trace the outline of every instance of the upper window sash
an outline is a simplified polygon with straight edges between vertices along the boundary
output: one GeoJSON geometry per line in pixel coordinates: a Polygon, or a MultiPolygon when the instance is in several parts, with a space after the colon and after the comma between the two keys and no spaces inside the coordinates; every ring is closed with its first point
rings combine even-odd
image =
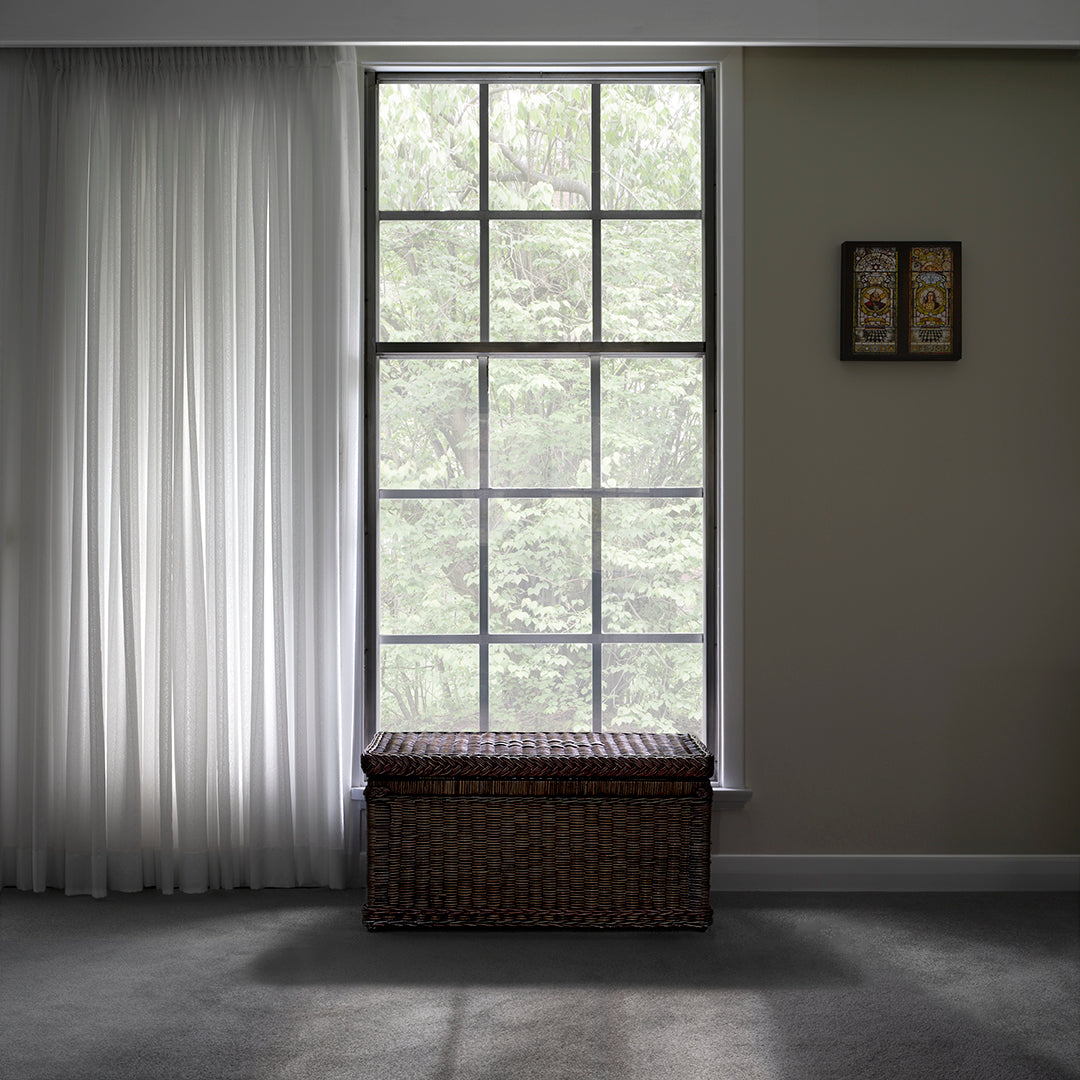
{"type": "MultiPolygon", "coordinates": [[[[442,190],[383,201],[378,188],[382,171],[377,154],[367,156],[367,218],[377,232],[377,244],[368,246],[368,280],[383,283],[378,296],[369,296],[368,328],[381,351],[435,352],[447,347],[472,352],[482,345],[491,349],[550,352],[569,345],[586,352],[705,352],[716,324],[715,251],[715,99],[713,74],[578,72],[554,78],[520,72],[506,78],[532,87],[558,81],[577,85],[589,99],[588,207],[540,209],[490,205],[490,126],[486,121],[489,89],[503,77],[485,72],[419,75],[397,72],[390,76],[369,73],[366,86],[369,145],[382,149],[380,85],[476,85],[475,140],[479,145],[467,151],[466,187],[475,179],[476,196],[442,190]],[[646,209],[616,205],[620,200],[605,192],[604,93],[626,85],[699,87],[693,103],[674,101],[697,122],[699,142],[689,150],[698,165],[688,204],[685,192],[649,194],[656,206],[646,209]],[[515,257],[514,244],[525,243],[531,251],[590,247],[592,253],[565,282],[564,325],[540,334],[513,304],[514,281],[501,270],[515,257]],[[426,318],[416,306],[415,290],[408,290],[412,308],[402,302],[402,290],[411,285],[402,263],[439,257],[442,277],[434,284],[429,308],[442,318],[426,318]],[[632,288],[652,289],[654,305],[635,305],[620,278],[620,268],[636,258],[640,268],[632,288]],[[662,323],[691,332],[668,336],[638,318],[656,309],[662,323]],[[696,265],[688,295],[669,286],[696,265]],[[642,257],[643,252],[661,252],[670,267],[642,257]],[[421,205],[434,200],[441,208],[421,205]]],[[[445,157],[463,149],[449,123],[431,136],[445,157]]],[[[461,102],[448,99],[457,111],[449,120],[460,121],[461,102]]],[[[394,152],[409,153],[405,140],[394,152]]]]}

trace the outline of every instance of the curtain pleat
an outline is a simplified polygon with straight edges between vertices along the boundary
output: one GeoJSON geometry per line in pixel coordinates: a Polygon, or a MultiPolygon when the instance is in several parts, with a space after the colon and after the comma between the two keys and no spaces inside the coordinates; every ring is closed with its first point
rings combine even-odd
{"type": "Polygon", "coordinates": [[[345,833],[356,680],[360,382],[360,126],[356,60],[346,49],[34,50],[0,55],[0,158],[13,165],[0,176],[0,505],[0,885],[102,895],[107,891],[345,884],[345,833]]]}

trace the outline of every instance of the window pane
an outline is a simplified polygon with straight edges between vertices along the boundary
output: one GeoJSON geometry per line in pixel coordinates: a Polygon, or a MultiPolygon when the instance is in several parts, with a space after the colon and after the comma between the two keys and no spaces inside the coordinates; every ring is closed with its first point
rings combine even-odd
{"type": "Polygon", "coordinates": [[[378,205],[366,231],[377,261],[375,322],[377,366],[366,368],[367,392],[379,405],[378,489],[365,495],[379,523],[364,578],[378,593],[380,642],[365,662],[371,708],[383,730],[478,730],[482,710],[490,730],[591,730],[601,713],[605,731],[690,731],[703,737],[706,644],[641,641],[639,636],[704,635],[704,454],[702,357],[665,357],[663,343],[705,341],[703,200],[714,192],[702,177],[706,88],[700,81],[612,84],[599,80],[600,132],[593,129],[593,84],[550,81],[538,73],[524,83],[387,82],[377,87],[378,205]],[[609,342],[646,342],[653,355],[604,354],[590,361],[582,344],[598,336],[609,342]],[[591,209],[642,214],[627,221],[558,220],[551,215],[591,209]],[[622,498],[626,488],[691,490],[694,497],[622,498]],[[566,642],[595,630],[630,638],[627,643],[566,642]],[[544,343],[577,356],[541,355],[514,342],[544,343]],[[443,634],[473,635],[470,645],[431,642],[443,634]],[[600,367],[600,398],[593,413],[591,365],[600,367]],[[408,341],[428,343],[414,355],[391,350],[408,341]],[[502,498],[488,489],[518,489],[524,498],[502,498]],[[432,220],[380,220],[380,213],[405,218],[427,213],[432,220]],[[694,215],[698,220],[656,219],[663,212],[694,215]],[[403,488],[422,498],[393,498],[403,488]],[[609,498],[583,489],[615,489],[609,498]],[[507,220],[526,211],[538,220],[507,220]],[[550,492],[576,488],[571,499],[550,492]],[[520,640],[531,633],[556,640],[520,640]]]}
{"type": "Polygon", "coordinates": [[[627,84],[601,86],[601,207],[606,210],[695,210],[701,208],[701,93],[699,84],[627,84]]]}
{"type": "Polygon", "coordinates": [[[584,644],[523,644],[519,645],[491,645],[489,655],[490,678],[489,729],[495,731],[591,731],[591,647],[584,644]]]}
{"type": "Polygon", "coordinates": [[[390,731],[475,731],[479,722],[479,647],[475,645],[424,645],[384,645],[379,648],[380,674],[379,728],[390,731]]]}
{"type": "Polygon", "coordinates": [[[493,499],[489,507],[490,609],[490,632],[495,633],[587,633],[591,631],[591,523],[590,500],[585,498],[551,499],[493,499]]]}
{"type": "Polygon", "coordinates": [[[591,192],[591,98],[589,85],[552,83],[537,85],[491,85],[489,89],[490,142],[489,153],[489,206],[495,210],[552,210],[589,209],[591,192]]]}
{"type": "Polygon", "coordinates": [[[590,371],[588,358],[491,358],[489,365],[490,432],[490,482],[493,487],[588,487],[591,483],[590,371]]]}
{"type": "Polygon", "coordinates": [[[383,355],[379,361],[380,484],[381,488],[419,488],[478,487],[477,365],[474,358],[433,359],[383,355]]]}
{"type": "Polygon", "coordinates": [[[591,224],[587,221],[493,221],[490,226],[491,276],[490,335],[492,341],[521,341],[544,340],[567,341],[591,340],[593,335],[591,282],[592,270],[591,224]]]}
{"type": "Polygon", "coordinates": [[[382,341],[474,341],[479,339],[480,292],[479,287],[479,224],[471,221],[389,221],[380,223],[380,257],[379,334],[382,341]]]}
{"type": "Polygon", "coordinates": [[[645,499],[623,498],[604,500],[602,515],[602,600],[603,630],[607,633],[701,633],[703,629],[702,599],[703,569],[702,499],[686,498],[645,499]]]}
{"type": "Polygon", "coordinates": [[[702,362],[699,357],[633,358],[604,357],[601,362],[601,468],[603,485],[617,487],[700,487],[703,482],[702,427],[702,362]]]}
{"type": "Polygon", "coordinates": [[[602,718],[604,731],[622,731],[686,733],[705,739],[704,712],[704,658],[702,645],[675,643],[614,643],[601,646],[603,695],[602,702],[602,718]]]}
{"type": "Polygon", "coordinates": [[[602,317],[603,339],[609,341],[702,341],[702,253],[700,221],[665,220],[661,221],[631,220],[602,222],[602,317]]]}
{"type": "Polygon", "coordinates": [[[382,634],[458,634],[479,632],[479,564],[478,505],[476,500],[442,499],[433,500],[382,499],[379,508],[381,618],[380,629],[382,634]]]}
{"type": "Polygon", "coordinates": [[[379,86],[379,208],[385,210],[476,210],[479,205],[479,86],[455,83],[383,84],[379,86]]]}

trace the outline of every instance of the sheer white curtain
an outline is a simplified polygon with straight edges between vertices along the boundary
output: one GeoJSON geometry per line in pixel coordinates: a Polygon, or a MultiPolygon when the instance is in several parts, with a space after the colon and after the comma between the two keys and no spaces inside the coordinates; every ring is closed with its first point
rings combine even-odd
{"type": "Polygon", "coordinates": [[[0,609],[0,885],[102,895],[107,890],[345,884],[344,817],[348,788],[356,666],[360,279],[360,127],[355,56],[332,49],[9,51],[0,58],[0,504],[3,516],[0,609]]]}

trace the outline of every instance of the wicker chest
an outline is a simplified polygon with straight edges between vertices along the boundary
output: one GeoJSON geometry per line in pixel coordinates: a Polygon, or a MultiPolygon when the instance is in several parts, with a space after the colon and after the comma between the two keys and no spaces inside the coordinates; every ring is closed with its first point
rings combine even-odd
{"type": "Polygon", "coordinates": [[[368,894],[362,918],[369,929],[428,926],[457,927],[707,928],[710,923],[709,876],[712,755],[690,735],[556,733],[385,733],[375,738],[362,755],[368,816],[368,894]]]}

